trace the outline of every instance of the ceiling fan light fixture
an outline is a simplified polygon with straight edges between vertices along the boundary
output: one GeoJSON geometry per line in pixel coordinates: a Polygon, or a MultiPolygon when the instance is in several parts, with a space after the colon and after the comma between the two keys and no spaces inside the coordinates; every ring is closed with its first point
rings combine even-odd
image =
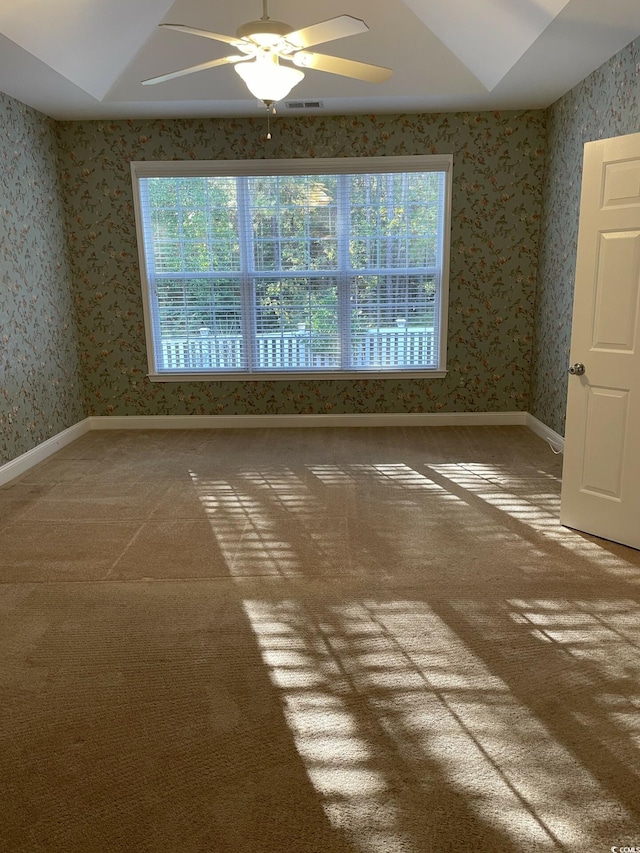
{"type": "Polygon", "coordinates": [[[267,102],[277,102],[283,100],[290,92],[305,76],[303,72],[293,68],[282,66],[278,63],[276,56],[271,56],[265,59],[257,59],[253,61],[236,64],[233,68],[243,80],[249,90],[257,99],[267,102]]]}
{"type": "Polygon", "coordinates": [[[296,66],[306,68],[311,67],[313,59],[313,55],[310,53],[302,51],[298,51],[290,58],[296,66]]]}
{"type": "Polygon", "coordinates": [[[237,50],[247,55],[251,55],[256,53],[256,47],[251,43],[244,41],[238,41],[232,43],[232,47],[237,50]]]}

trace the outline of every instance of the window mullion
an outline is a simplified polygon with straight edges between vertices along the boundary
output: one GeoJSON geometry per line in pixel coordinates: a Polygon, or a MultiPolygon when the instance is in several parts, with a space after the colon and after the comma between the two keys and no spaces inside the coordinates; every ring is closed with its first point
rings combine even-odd
{"type": "MultiPolygon", "coordinates": [[[[182,182],[178,182],[177,193],[176,208],[179,226],[178,229],[179,242],[180,262],[182,272],[186,272],[185,253],[184,222],[183,191],[182,182]]],[[[189,322],[189,302],[187,297],[186,286],[187,278],[183,279],[182,293],[183,315],[185,319],[184,330],[187,340],[191,339],[191,330],[189,322]]]]}
{"type": "Polygon", "coordinates": [[[341,370],[348,369],[351,365],[351,329],[350,306],[350,255],[349,251],[351,222],[350,211],[350,179],[348,175],[339,175],[337,183],[338,187],[337,200],[337,235],[338,239],[337,252],[338,326],[341,370]]]}
{"type": "Polygon", "coordinates": [[[239,232],[242,308],[242,333],[248,372],[253,372],[255,368],[255,357],[256,349],[254,343],[256,326],[255,315],[255,288],[254,279],[255,265],[254,261],[253,228],[251,212],[251,195],[248,184],[250,177],[236,177],[236,183],[237,189],[239,232]]]}

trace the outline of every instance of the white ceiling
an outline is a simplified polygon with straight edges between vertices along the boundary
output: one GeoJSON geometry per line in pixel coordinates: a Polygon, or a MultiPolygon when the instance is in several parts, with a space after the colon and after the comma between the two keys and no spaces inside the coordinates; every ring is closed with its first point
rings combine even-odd
{"type": "MultiPolygon", "coordinates": [[[[640,34],[640,0],[365,0],[269,0],[269,15],[297,29],[344,13],[365,20],[370,32],[315,47],[314,51],[391,67],[395,73],[383,84],[371,84],[310,70],[287,100],[322,101],[323,107],[312,111],[337,114],[536,108],[549,105],[640,34]]],[[[223,43],[157,27],[160,22],[180,23],[233,36],[240,25],[262,16],[262,0],[16,0],[2,0],[0,7],[0,90],[56,119],[226,116],[257,115],[264,109],[248,92],[230,64],[151,86],[141,86],[141,80],[235,52],[223,43]]]]}

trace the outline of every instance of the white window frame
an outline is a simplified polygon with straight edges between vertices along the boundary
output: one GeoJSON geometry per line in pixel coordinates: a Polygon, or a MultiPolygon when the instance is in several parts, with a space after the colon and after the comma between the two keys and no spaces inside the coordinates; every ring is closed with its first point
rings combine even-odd
{"type": "Polygon", "coordinates": [[[395,378],[442,378],[446,375],[451,219],[453,155],[418,155],[393,157],[254,160],[192,161],[131,161],[135,218],[141,279],[149,380],[156,382],[267,380],[395,378]],[[151,286],[147,270],[140,189],[140,179],[154,177],[186,177],[254,176],[421,172],[436,171],[445,173],[444,215],[441,251],[442,255],[440,290],[438,361],[436,367],[414,369],[380,368],[351,370],[303,371],[290,369],[269,371],[225,371],[163,370],[158,368],[154,330],[154,315],[151,305],[151,286]]]}

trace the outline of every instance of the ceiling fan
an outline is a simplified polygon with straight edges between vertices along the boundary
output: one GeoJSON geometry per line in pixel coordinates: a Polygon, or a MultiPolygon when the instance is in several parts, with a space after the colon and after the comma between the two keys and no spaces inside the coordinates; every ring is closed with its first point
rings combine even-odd
{"type": "Polygon", "coordinates": [[[388,68],[308,51],[309,47],[365,32],[369,29],[364,22],[349,15],[343,15],[294,31],[288,24],[270,19],[268,15],[267,0],[263,0],[263,14],[261,19],[240,26],[235,37],[220,34],[180,24],[162,23],[162,27],[230,44],[238,53],[165,74],[142,81],[144,85],[151,85],[218,66],[232,64],[253,95],[271,108],[274,103],[283,99],[304,78],[304,69],[312,69],[369,82],[382,82],[391,76],[392,70],[388,68]],[[281,65],[281,60],[293,65],[281,65]]]}

